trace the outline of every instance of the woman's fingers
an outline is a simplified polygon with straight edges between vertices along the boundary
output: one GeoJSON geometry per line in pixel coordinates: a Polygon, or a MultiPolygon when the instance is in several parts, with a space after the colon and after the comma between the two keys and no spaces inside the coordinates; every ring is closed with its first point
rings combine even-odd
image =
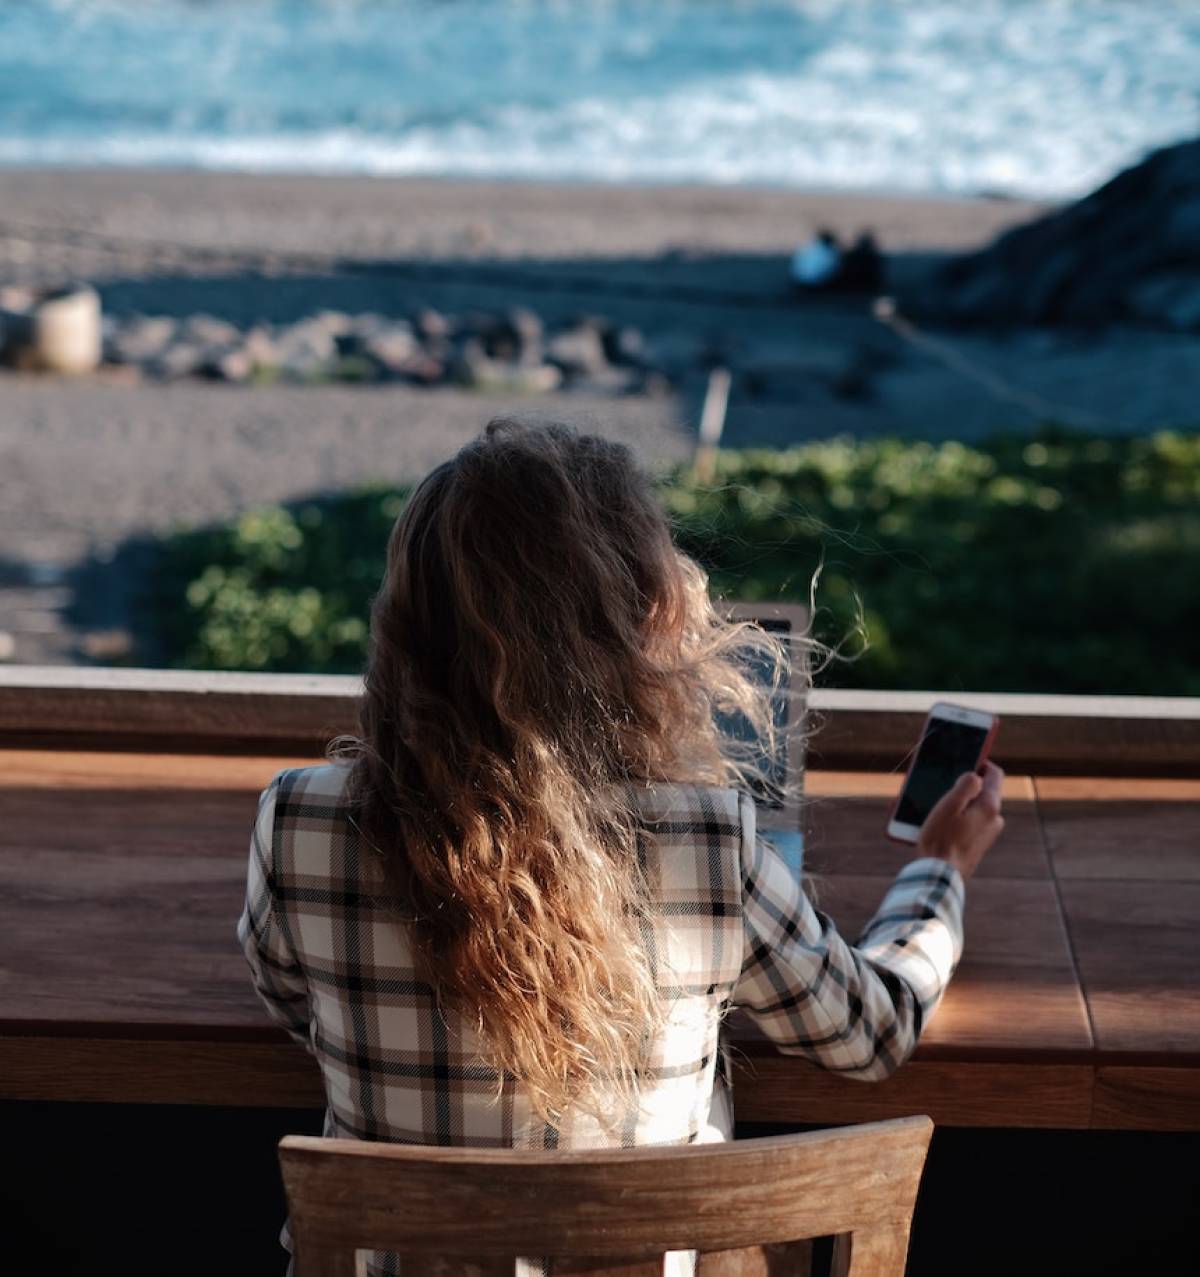
{"type": "Polygon", "coordinates": [[[979,804],[985,811],[994,816],[998,816],[1001,808],[1002,800],[1002,787],[1005,774],[1000,767],[989,761],[984,764],[984,770],[981,783],[981,788],[978,798],[979,804]]]}

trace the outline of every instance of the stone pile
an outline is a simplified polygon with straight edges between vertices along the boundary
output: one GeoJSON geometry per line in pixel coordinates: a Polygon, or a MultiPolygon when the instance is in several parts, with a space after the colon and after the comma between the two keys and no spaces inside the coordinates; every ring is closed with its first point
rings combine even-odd
{"type": "Polygon", "coordinates": [[[665,345],[659,360],[636,329],[615,326],[601,317],[584,317],[547,330],[538,315],[522,307],[500,312],[469,312],[455,317],[428,309],[406,318],[324,311],[287,325],[260,324],[245,330],[212,316],[196,315],[181,320],[160,316],[138,316],[108,321],[103,353],[107,364],[127,367],[151,381],[196,377],[238,384],[284,381],[303,383],[330,381],[401,382],[423,386],[454,385],[478,390],[530,394],[565,388],[616,395],[666,392],[682,371],[675,351],[665,345]]]}
{"type": "Polygon", "coordinates": [[[1082,324],[1126,320],[1200,332],[1200,139],[1161,149],[1077,203],[1003,235],[987,249],[953,260],[913,297],[901,299],[909,312],[941,320],[993,323],[1059,323],[1082,324]]]}

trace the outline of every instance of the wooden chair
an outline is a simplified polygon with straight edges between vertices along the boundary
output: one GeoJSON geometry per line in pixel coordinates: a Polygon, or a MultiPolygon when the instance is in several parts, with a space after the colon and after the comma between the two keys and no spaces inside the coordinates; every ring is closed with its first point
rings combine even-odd
{"type": "Polygon", "coordinates": [[[771,1277],[808,1271],[809,1238],[835,1236],[833,1272],[840,1277],[903,1277],[912,1215],[933,1126],[924,1116],[812,1133],[703,1145],[578,1152],[430,1147],[288,1136],[280,1142],[279,1155],[291,1216],[297,1277],[356,1277],[356,1249],[392,1250],[410,1258],[405,1271],[422,1275],[511,1275],[515,1255],[552,1257],[551,1273],[607,1274],[611,1277],[661,1277],[664,1251],[700,1251],[699,1273],[734,1277],[771,1277]]]}

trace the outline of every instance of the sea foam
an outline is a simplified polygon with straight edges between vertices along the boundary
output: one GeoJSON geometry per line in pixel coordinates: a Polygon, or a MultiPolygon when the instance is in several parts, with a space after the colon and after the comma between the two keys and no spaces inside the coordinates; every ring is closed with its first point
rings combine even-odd
{"type": "Polygon", "coordinates": [[[1200,5],[1181,0],[1136,4],[1115,0],[808,0],[801,2],[671,0],[547,3],[264,0],[260,4],[36,0],[4,9],[0,47],[0,164],[143,164],[250,170],[650,182],[676,181],[1046,197],[1078,195],[1154,146],[1198,131],[1195,67],[1200,61],[1200,5]]]}

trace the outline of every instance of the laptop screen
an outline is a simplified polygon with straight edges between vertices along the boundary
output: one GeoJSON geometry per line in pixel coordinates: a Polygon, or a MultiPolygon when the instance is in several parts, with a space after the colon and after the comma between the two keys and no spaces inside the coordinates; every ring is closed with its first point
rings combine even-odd
{"type": "Polygon", "coordinates": [[[747,656],[745,669],[772,692],[772,708],[776,737],[774,750],[767,757],[754,749],[758,739],[749,722],[739,715],[721,716],[720,725],[726,735],[747,744],[762,766],[763,780],[752,785],[761,826],[795,828],[797,823],[796,800],[801,788],[803,761],[799,748],[796,716],[802,712],[802,671],[793,667],[795,652],[792,638],[806,628],[806,613],[800,606],[768,604],[740,604],[731,609],[731,619],[751,620],[769,633],[783,640],[786,668],[777,676],[773,660],[756,655],[747,656]]]}

